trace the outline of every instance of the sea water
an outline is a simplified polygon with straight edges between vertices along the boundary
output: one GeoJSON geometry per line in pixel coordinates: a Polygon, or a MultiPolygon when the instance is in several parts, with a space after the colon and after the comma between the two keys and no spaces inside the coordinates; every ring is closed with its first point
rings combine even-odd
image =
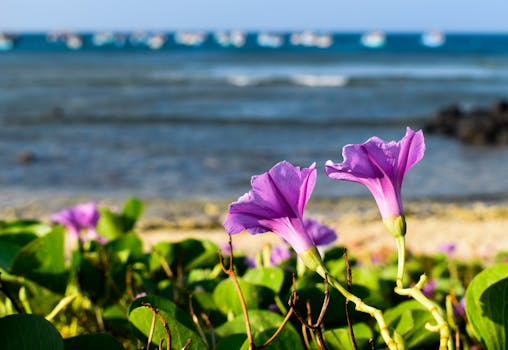
{"type": "MultiPolygon", "coordinates": [[[[172,32],[157,50],[134,45],[131,40],[97,47],[91,34],[79,36],[82,46],[70,48],[64,42],[48,40],[47,35],[18,35],[13,48],[0,54],[0,193],[15,190],[35,194],[39,192],[86,193],[107,197],[120,194],[170,199],[193,198],[234,198],[248,191],[251,176],[266,171],[278,161],[287,160],[302,167],[317,162],[318,178],[315,195],[320,197],[369,196],[361,185],[330,180],[324,174],[325,160],[342,161],[341,147],[349,143],[360,143],[375,135],[388,140],[398,140],[404,135],[406,126],[418,129],[441,108],[455,103],[465,109],[489,106],[499,99],[508,98],[508,35],[450,35],[440,47],[424,47],[416,34],[387,35],[383,47],[371,48],[361,45],[360,34],[335,34],[329,47],[313,47],[291,44],[289,32],[282,36],[284,44],[277,47],[261,47],[252,33],[245,36],[243,46],[221,46],[209,35],[198,45],[178,45],[172,32]],[[21,161],[22,154],[30,154],[28,161],[21,161]]],[[[507,199],[508,195],[508,148],[464,145],[455,140],[428,134],[426,138],[427,150],[424,159],[406,175],[403,194],[408,197],[443,197],[466,198],[473,196],[507,199]]]]}

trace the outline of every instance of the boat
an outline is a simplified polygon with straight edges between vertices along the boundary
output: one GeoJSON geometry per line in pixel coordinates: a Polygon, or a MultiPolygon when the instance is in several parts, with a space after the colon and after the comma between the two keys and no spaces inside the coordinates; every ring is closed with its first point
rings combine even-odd
{"type": "Polygon", "coordinates": [[[422,34],[421,38],[421,42],[424,46],[432,48],[440,47],[441,46],[445,44],[446,38],[443,32],[437,31],[433,31],[427,32],[422,34]]]}
{"type": "Polygon", "coordinates": [[[79,35],[72,33],[68,33],[65,38],[65,43],[67,47],[68,48],[72,50],[77,50],[81,48],[83,44],[83,40],[82,39],[79,35]]]}
{"type": "Polygon", "coordinates": [[[167,40],[167,39],[166,35],[162,34],[150,34],[146,39],[146,43],[149,48],[153,50],[160,50],[167,40]]]}
{"type": "Polygon", "coordinates": [[[373,32],[368,32],[363,34],[361,37],[360,41],[363,46],[370,48],[379,48],[384,46],[386,42],[386,36],[383,32],[379,31],[371,31],[373,32]]]}
{"type": "Polygon", "coordinates": [[[225,48],[230,47],[234,47],[239,48],[244,46],[246,41],[246,37],[244,33],[240,31],[236,30],[230,32],[220,31],[213,34],[214,39],[220,46],[225,48]]]}
{"type": "Polygon", "coordinates": [[[294,33],[290,35],[290,41],[291,45],[295,46],[312,47],[322,48],[326,48],[330,47],[333,43],[333,37],[328,34],[320,34],[309,31],[305,31],[301,33],[294,33]]]}
{"type": "Polygon", "coordinates": [[[100,32],[98,33],[94,33],[92,37],[92,43],[94,46],[101,47],[107,45],[112,44],[114,40],[114,34],[111,32],[100,32]]]}
{"type": "Polygon", "coordinates": [[[283,36],[278,34],[264,33],[258,33],[256,41],[259,46],[262,47],[274,48],[278,48],[284,45],[284,38],[283,36]]]}
{"type": "Polygon", "coordinates": [[[14,38],[13,36],[1,33],[0,34],[0,52],[3,51],[9,51],[13,49],[14,47],[14,38]]]}
{"type": "Polygon", "coordinates": [[[207,34],[204,32],[176,32],[174,35],[174,40],[177,44],[185,46],[190,46],[194,47],[201,46],[207,38],[207,34]]]}

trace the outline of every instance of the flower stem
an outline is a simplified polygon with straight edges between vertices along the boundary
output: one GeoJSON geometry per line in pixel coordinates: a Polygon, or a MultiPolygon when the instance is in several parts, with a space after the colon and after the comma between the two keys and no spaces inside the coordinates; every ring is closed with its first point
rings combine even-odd
{"type": "Polygon", "coordinates": [[[452,349],[449,326],[442,315],[438,306],[424,295],[421,290],[427,280],[425,274],[422,275],[416,285],[410,288],[404,288],[403,283],[405,259],[405,239],[404,236],[396,237],[398,256],[398,267],[396,285],[394,292],[402,296],[408,296],[413,298],[428,310],[436,321],[437,325],[434,326],[427,323],[426,328],[431,331],[440,333],[440,343],[439,350],[443,350],[452,349]]]}
{"type": "Polygon", "coordinates": [[[405,237],[403,236],[397,236],[396,239],[397,246],[398,260],[397,276],[396,283],[397,288],[403,288],[403,282],[405,267],[405,237]]]}
{"type": "MultiPolygon", "coordinates": [[[[388,327],[380,310],[368,305],[360,298],[351,293],[344,288],[334,277],[328,276],[328,280],[331,285],[335,288],[349,301],[354,303],[357,311],[363,312],[368,314],[375,318],[379,326],[380,332],[385,342],[390,350],[400,350],[388,331],[388,327]]],[[[325,276],[322,275],[322,277],[326,278],[325,276]]]]}
{"type": "Polygon", "coordinates": [[[299,252],[299,256],[304,264],[310,269],[317,273],[326,280],[336,289],[349,301],[354,303],[357,311],[363,312],[368,314],[375,318],[379,326],[380,332],[385,342],[390,350],[403,350],[403,346],[398,344],[392,339],[382,313],[380,310],[366,304],[361,299],[350,292],[345,288],[341,284],[338,280],[329,275],[327,270],[316,247],[315,246],[303,252],[299,252]]]}

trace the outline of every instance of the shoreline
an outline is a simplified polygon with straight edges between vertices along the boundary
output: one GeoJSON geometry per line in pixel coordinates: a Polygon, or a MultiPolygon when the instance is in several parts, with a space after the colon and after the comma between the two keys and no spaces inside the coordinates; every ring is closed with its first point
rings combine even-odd
{"type": "MultiPolygon", "coordinates": [[[[503,197],[480,200],[441,198],[409,199],[404,201],[408,230],[406,238],[408,251],[417,254],[435,254],[440,252],[440,245],[451,243],[457,245],[453,257],[457,259],[476,259],[489,263],[493,261],[497,252],[508,251],[507,226],[508,228],[508,201],[503,197]]],[[[176,241],[187,238],[209,239],[220,245],[227,243],[227,236],[221,225],[231,200],[167,200],[159,198],[140,198],[145,206],[145,211],[138,223],[136,228],[147,246],[162,240],[176,241]]],[[[340,237],[336,244],[347,247],[355,256],[374,257],[382,259],[394,253],[396,248],[393,239],[384,227],[374,200],[370,198],[346,198],[334,199],[312,198],[306,210],[305,216],[315,218],[335,229],[340,237]]],[[[49,218],[52,213],[69,206],[89,201],[96,201],[102,205],[120,208],[128,197],[103,199],[95,195],[84,195],[70,196],[52,193],[38,197],[35,192],[32,197],[19,198],[10,205],[4,193],[0,192],[1,203],[0,208],[1,220],[34,219],[49,222],[49,218]]],[[[278,238],[270,233],[255,237],[245,233],[233,236],[233,244],[247,254],[252,254],[266,243],[281,244],[278,238]]]]}

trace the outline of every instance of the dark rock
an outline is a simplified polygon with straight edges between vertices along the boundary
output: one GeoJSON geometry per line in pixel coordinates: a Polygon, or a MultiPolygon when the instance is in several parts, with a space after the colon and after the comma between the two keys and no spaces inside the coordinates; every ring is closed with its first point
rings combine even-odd
{"type": "Polygon", "coordinates": [[[457,106],[453,105],[439,111],[436,115],[433,122],[427,124],[425,128],[427,131],[432,132],[440,133],[451,136],[456,134],[457,123],[461,119],[463,115],[463,111],[457,106]]]}
{"type": "Polygon", "coordinates": [[[443,109],[437,112],[434,118],[429,121],[424,127],[425,132],[442,134],[459,139],[461,142],[478,145],[504,145],[508,144],[508,102],[502,101],[497,101],[490,109],[480,108],[465,112],[455,105],[443,109]]]}
{"type": "Polygon", "coordinates": [[[18,163],[25,164],[29,164],[34,162],[37,158],[35,154],[29,151],[21,151],[23,152],[19,152],[16,157],[18,163]]]}
{"type": "Polygon", "coordinates": [[[508,114],[508,101],[502,100],[498,100],[500,101],[495,102],[492,110],[493,114],[508,114]]]}

